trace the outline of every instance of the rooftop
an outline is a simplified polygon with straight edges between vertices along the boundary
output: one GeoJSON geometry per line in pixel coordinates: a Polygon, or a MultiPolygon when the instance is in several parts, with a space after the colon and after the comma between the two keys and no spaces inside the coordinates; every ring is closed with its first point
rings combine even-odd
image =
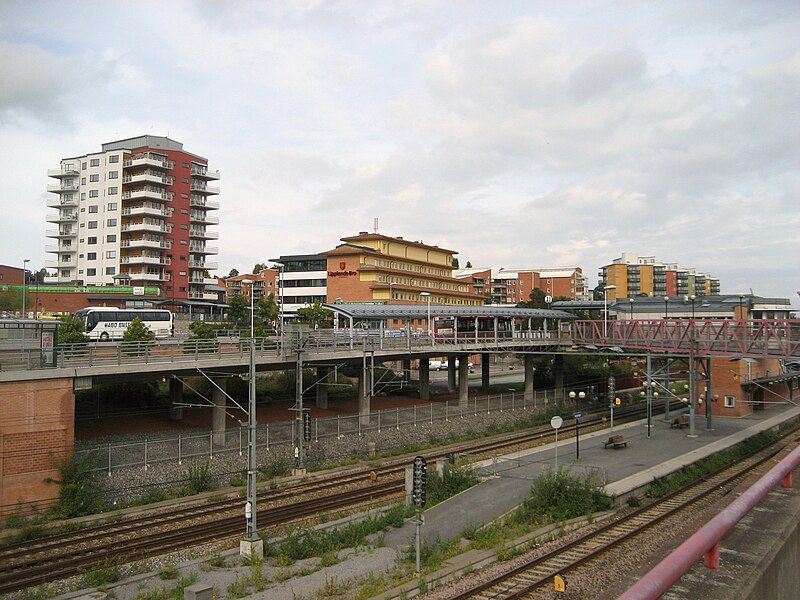
{"type": "Polygon", "coordinates": [[[424,319],[429,315],[434,316],[491,317],[541,318],[562,319],[576,319],[575,315],[559,310],[517,308],[512,306],[457,306],[432,304],[430,308],[426,305],[401,305],[354,303],[335,303],[322,305],[326,308],[356,319],[371,319],[402,318],[424,319]]]}
{"type": "Polygon", "coordinates": [[[387,236],[382,234],[365,232],[359,232],[359,234],[355,236],[343,237],[340,241],[351,243],[356,243],[360,241],[373,240],[383,240],[391,242],[400,243],[451,254],[458,254],[457,251],[426,244],[420,241],[415,241],[407,240],[402,237],[395,237],[387,236]]]}

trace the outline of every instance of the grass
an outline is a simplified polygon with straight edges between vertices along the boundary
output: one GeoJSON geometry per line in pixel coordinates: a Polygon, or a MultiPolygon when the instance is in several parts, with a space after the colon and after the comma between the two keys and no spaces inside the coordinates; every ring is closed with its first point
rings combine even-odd
{"type": "Polygon", "coordinates": [[[435,471],[428,473],[428,480],[426,502],[426,508],[429,508],[475,485],[479,482],[479,478],[475,471],[470,465],[460,466],[455,466],[448,463],[445,466],[443,476],[440,477],[435,471]]]}
{"type": "Polygon", "coordinates": [[[94,568],[85,574],[83,581],[85,587],[96,588],[121,580],[121,573],[119,567],[114,564],[106,564],[94,568]]]}
{"type": "Polygon", "coordinates": [[[175,580],[178,576],[178,571],[175,565],[171,564],[164,566],[160,571],[158,575],[161,580],[175,580]]]}

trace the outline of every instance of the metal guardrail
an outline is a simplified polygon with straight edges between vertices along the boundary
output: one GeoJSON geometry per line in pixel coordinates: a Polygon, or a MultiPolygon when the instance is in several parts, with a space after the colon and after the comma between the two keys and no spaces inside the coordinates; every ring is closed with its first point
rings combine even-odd
{"type": "MultiPolygon", "coordinates": [[[[559,400],[557,390],[535,390],[532,400],[526,401],[522,392],[508,392],[469,400],[466,407],[456,401],[374,411],[367,415],[357,414],[311,419],[311,438],[313,442],[363,435],[370,432],[380,432],[385,429],[397,430],[472,416],[515,411],[540,411],[559,400]]],[[[180,464],[187,459],[205,458],[211,460],[221,455],[245,456],[247,447],[247,426],[241,426],[216,434],[209,430],[199,434],[182,434],[166,438],[145,438],[142,442],[113,443],[77,450],[78,455],[93,454],[98,461],[95,470],[105,472],[110,476],[118,469],[137,467],[147,469],[154,464],[172,462],[180,464]]],[[[267,450],[277,447],[295,447],[296,421],[281,421],[259,425],[257,431],[257,448],[267,450]]],[[[572,402],[567,399],[566,404],[572,406],[572,402]]]]}
{"type": "MultiPolygon", "coordinates": [[[[54,350],[25,349],[0,353],[0,371],[12,371],[57,368],[85,368],[114,365],[126,365],[207,361],[215,359],[235,358],[248,359],[250,339],[229,337],[222,339],[201,340],[176,338],[146,342],[102,342],[58,346],[54,350]]],[[[382,336],[373,331],[349,331],[317,330],[319,331],[287,332],[282,339],[277,336],[255,339],[257,357],[286,358],[292,361],[296,352],[313,353],[348,351],[407,350],[425,350],[445,352],[499,346],[513,342],[559,341],[558,332],[517,331],[512,337],[510,332],[502,333],[495,338],[493,334],[485,335],[431,336],[427,335],[397,336],[382,336]]]]}

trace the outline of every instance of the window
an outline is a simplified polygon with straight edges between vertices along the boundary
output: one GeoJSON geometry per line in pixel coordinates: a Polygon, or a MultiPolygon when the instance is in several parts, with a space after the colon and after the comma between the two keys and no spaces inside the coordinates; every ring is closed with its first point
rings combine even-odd
{"type": "Polygon", "coordinates": [[[88,253],[87,254],[87,260],[96,260],[97,258],[97,253],[95,252],[90,252],[88,253]]]}
{"type": "Polygon", "coordinates": [[[86,200],[86,193],[81,193],[81,199],[82,201],[86,200]]]}
{"type": "Polygon", "coordinates": [[[189,182],[187,178],[183,178],[182,181],[182,183],[186,184],[190,183],[189,182]]]}
{"type": "Polygon", "coordinates": [[[98,222],[96,221],[89,221],[88,224],[88,228],[91,229],[97,229],[98,226],[98,222]]]}
{"type": "Polygon", "coordinates": [[[82,207],[81,209],[80,207],[80,212],[83,213],[84,213],[86,209],[84,208],[86,207],[82,207]]]}
{"type": "Polygon", "coordinates": [[[118,171],[109,171],[108,176],[109,179],[117,179],[118,177],[118,171]]]}
{"type": "Polygon", "coordinates": [[[85,185],[86,183],[86,179],[87,178],[83,177],[81,179],[81,185],[85,185]]]}
{"type": "Polygon", "coordinates": [[[91,174],[89,180],[91,182],[99,182],[99,174],[91,174]]]}
{"type": "Polygon", "coordinates": [[[66,278],[70,276],[70,274],[69,270],[62,270],[61,272],[61,276],[62,278],[66,278]]]}
{"type": "Polygon", "coordinates": [[[183,209],[183,207],[181,210],[181,214],[185,214],[183,215],[189,214],[187,209],[183,209]]]}
{"type": "Polygon", "coordinates": [[[183,245],[187,245],[187,241],[185,240],[180,240],[180,244],[183,245]]]}
{"type": "Polygon", "coordinates": [[[106,267],[105,270],[105,274],[108,275],[114,275],[116,274],[116,270],[115,267],[106,267]]]}
{"type": "Polygon", "coordinates": [[[186,230],[188,229],[188,225],[186,224],[181,224],[180,227],[181,229],[186,230]]]}
{"type": "Polygon", "coordinates": [[[87,268],[86,271],[86,275],[89,276],[95,276],[96,274],[96,269],[94,268],[87,268]]]}
{"type": "Polygon", "coordinates": [[[92,167],[96,167],[100,165],[100,160],[98,159],[91,159],[90,162],[90,166],[92,167]]]}
{"type": "Polygon", "coordinates": [[[82,162],[82,168],[81,166],[82,170],[88,169],[87,168],[87,162],[82,162]]]}
{"type": "Polygon", "coordinates": [[[186,162],[182,163],[182,167],[185,168],[189,168],[189,163],[184,163],[186,162]]]}
{"type": "Polygon", "coordinates": [[[94,213],[98,213],[99,208],[98,205],[91,205],[89,206],[89,210],[88,212],[93,214],[94,213]]]}
{"type": "Polygon", "coordinates": [[[106,258],[109,259],[115,259],[116,257],[116,251],[112,251],[114,250],[110,251],[107,251],[106,254],[106,258]]]}
{"type": "Polygon", "coordinates": [[[117,203],[115,202],[110,202],[112,203],[108,203],[107,208],[108,211],[116,211],[117,209],[117,203]]]}
{"type": "Polygon", "coordinates": [[[733,408],[735,405],[735,400],[734,396],[725,396],[724,399],[724,407],[729,408],[733,408]]]}
{"type": "Polygon", "coordinates": [[[117,242],[116,241],[117,236],[114,234],[112,235],[107,235],[107,237],[106,241],[109,243],[117,242]]]}
{"type": "Polygon", "coordinates": [[[97,190],[90,190],[89,193],[89,198],[97,198],[99,195],[99,191],[97,190]]]}
{"type": "Polygon", "coordinates": [[[108,159],[109,163],[118,163],[119,161],[119,155],[110,155],[108,159]]]}
{"type": "Polygon", "coordinates": [[[87,244],[89,245],[93,245],[97,244],[97,237],[88,237],[87,240],[87,244]]]}
{"type": "Polygon", "coordinates": [[[116,227],[117,223],[117,218],[107,219],[107,227],[116,227]]]}
{"type": "Polygon", "coordinates": [[[118,187],[114,186],[116,187],[109,187],[107,191],[107,194],[110,195],[117,195],[118,191],[118,187]]]}
{"type": "Polygon", "coordinates": [[[84,258],[84,254],[79,254],[79,259],[83,259],[84,258]]]}

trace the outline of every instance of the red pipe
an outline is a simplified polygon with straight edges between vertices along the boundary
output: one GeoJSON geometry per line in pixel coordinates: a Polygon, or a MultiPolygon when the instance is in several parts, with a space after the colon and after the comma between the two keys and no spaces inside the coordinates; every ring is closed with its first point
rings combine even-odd
{"type": "Polygon", "coordinates": [[[717,568],[719,564],[719,543],[729,531],[779,483],[787,483],[787,477],[800,463],[800,446],[798,446],[740,496],[702,527],[621,596],[618,600],[655,600],[665,593],[703,556],[707,555],[705,563],[711,568],[717,568]]]}

